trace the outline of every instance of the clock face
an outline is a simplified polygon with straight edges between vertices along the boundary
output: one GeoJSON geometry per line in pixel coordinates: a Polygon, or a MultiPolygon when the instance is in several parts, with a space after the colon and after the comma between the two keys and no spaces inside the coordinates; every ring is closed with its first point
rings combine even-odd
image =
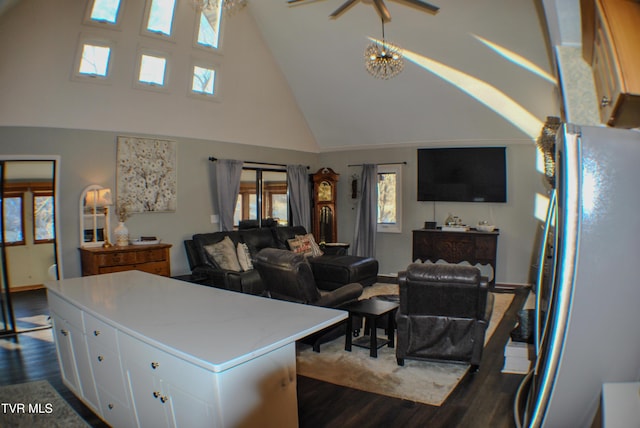
{"type": "Polygon", "coordinates": [[[332,188],[331,184],[326,181],[323,181],[319,184],[318,189],[318,201],[331,201],[332,199],[332,188]]]}

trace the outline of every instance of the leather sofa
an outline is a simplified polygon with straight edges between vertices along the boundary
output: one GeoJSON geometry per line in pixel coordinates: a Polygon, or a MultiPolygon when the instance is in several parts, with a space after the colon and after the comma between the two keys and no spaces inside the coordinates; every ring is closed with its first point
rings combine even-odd
{"type": "MultiPolygon", "coordinates": [[[[264,282],[266,295],[271,298],[304,304],[334,308],[356,300],[360,297],[363,291],[363,286],[358,283],[349,283],[331,291],[323,291],[318,288],[309,261],[302,255],[286,250],[271,248],[265,248],[258,253],[254,264],[264,282]]],[[[302,340],[312,344],[314,351],[320,352],[320,344],[345,334],[344,324],[331,327],[302,340]]]]}
{"type": "MultiPolygon", "coordinates": [[[[254,261],[259,251],[265,248],[272,248],[289,250],[288,241],[299,235],[306,235],[307,231],[301,226],[282,226],[196,234],[191,239],[184,242],[192,272],[192,276],[200,278],[197,283],[251,294],[262,295],[265,290],[263,282],[257,270],[237,271],[222,269],[208,253],[205,247],[220,242],[227,236],[236,247],[238,243],[246,243],[251,259],[254,261]]],[[[308,258],[318,289],[330,291],[335,290],[346,284],[353,283],[359,283],[364,286],[372,285],[377,279],[378,269],[377,259],[347,255],[343,249],[333,252],[327,246],[323,255],[308,258]]]]}
{"type": "Polygon", "coordinates": [[[397,335],[396,357],[399,365],[404,365],[404,359],[438,360],[468,362],[474,370],[479,366],[484,348],[485,333],[492,314],[494,296],[489,293],[487,279],[481,276],[479,269],[469,266],[442,264],[417,264],[410,264],[406,270],[398,274],[400,306],[396,313],[397,335]]]}

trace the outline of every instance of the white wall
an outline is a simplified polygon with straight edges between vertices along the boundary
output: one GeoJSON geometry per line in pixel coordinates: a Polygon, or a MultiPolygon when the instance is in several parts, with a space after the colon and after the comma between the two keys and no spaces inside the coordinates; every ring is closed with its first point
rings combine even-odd
{"type": "Polygon", "coordinates": [[[87,1],[71,0],[40,1],[36,0],[23,0],[0,16],[0,126],[36,126],[117,131],[121,133],[179,136],[315,152],[318,148],[283,76],[265,45],[249,13],[238,13],[227,20],[223,33],[222,54],[212,57],[220,66],[219,76],[221,103],[202,101],[187,96],[189,80],[188,72],[193,56],[203,56],[202,50],[192,48],[196,12],[189,1],[179,0],[174,27],[175,42],[164,42],[140,34],[145,0],[129,0],[124,2],[124,17],[121,30],[113,31],[82,24],[87,1]],[[108,85],[78,82],[71,79],[80,34],[95,34],[109,37],[116,42],[113,54],[112,83],[108,85]],[[139,46],[150,47],[164,50],[170,53],[168,93],[160,93],[133,88],[136,52],[139,46]]]}

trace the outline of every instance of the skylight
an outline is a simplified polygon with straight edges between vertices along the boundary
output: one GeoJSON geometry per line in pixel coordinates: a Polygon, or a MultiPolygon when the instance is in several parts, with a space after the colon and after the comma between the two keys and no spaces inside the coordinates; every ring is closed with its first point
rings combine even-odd
{"type": "Polygon", "coordinates": [[[197,42],[199,45],[212,48],[217,49],[219,44],[219,36],[221,12],[222,9],[221,4],[222,0],[218,0],[218,7],[211,11],[201,11],[198,27],[198,35],[197,42]]]}
{"type": "Polygon", "coordinates": [[[165,82],[166,58],[146,54],[142,54],[141,58],[139,76],[139,82],[147,84],[163,86],[165,82]]]}
{"type": "Polygon", "coordinates": [[[111,48],[107,46],[103,46],[88,44],[83,44],[82,55],[79,68],[79,73],[83,75],[106,77],[108,72],[108,68],[110,56],[111,48]]]}
{"type": "Polygon", "coordinates": [[[118,18],[118,14],[120,6],[120,0],[94,0],[93,6],[91,10],[90,19],[94,21],[103,22],[111,24],[116,24],[118,18]]]}
{"type": "Polygon", "coordinates": [[[216,73],[214,69],[202,67],[196,65],[193,69],[192,90],[195,93],[213,96],[215,93],[215,77],[216,73]]]}
{"type": "Polygon", "coordinates": [[[162,35],[169,37],[171,34],[176,0],[151,0],[146,28],[149,32],[162,35]]]}

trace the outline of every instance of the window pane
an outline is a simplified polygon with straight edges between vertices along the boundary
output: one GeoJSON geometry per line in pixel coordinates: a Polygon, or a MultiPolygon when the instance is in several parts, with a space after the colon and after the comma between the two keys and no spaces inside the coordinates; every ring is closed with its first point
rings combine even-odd
{"type": "Polygon", "coordinates": [[[34,196],[34,233],[36,241],[49,240],[54,240],[54,225],[53,196],[34,196]]]}
{"type": "Polygon", "coordinates": [[[139,82],[158,85],[164,85],[166,62],[166,58],[152,56],[143,54],[141,58],[141,62],[139,78],[139,82]]]}
{"type": "Polygon", "coordinates": [[[83,74],[106,77],[108,68],[110,53],[110,48],[106,46],[99,46],[97,45],[83,44],[82,58],[80,63],[79,72],[83,74]]]}
{"type": "Polygon", "coordinates": [[[171,31],[171,26],[174,12],[175,0],[153,0],[151,4],[147,26],[148,31],[160,33],[170,37],[171,31]]]}
{"type": "MultiPolygon", "coordinates": [[[[7,243],[24,242],[22,210],[22,197],[5,197],[3,206],[4,212],[4,234],[7,243]]],[[[2,236],[0,234],[0,241],[2,240],[2,236]]]]}
{"type": "Polygon", "coordinates": [[[218,1],[218,6],[210,11],[203,11],[200,15],[200,17],[197,42],[202,45],[214,48],[218,48],[219,40],[219,34],[221,11],[222,10],[221,1],[218,1]]]}
{"type": "Polygon", "coordinates": [[[192,89],[193,92],[201,93],[210,95],[214,95],[215,70],[197,66],[194,66],[192,89]]]}
{"type": "Polygon", "coordinates": [[[93,20],[107,22],[112,24],[116,24],[118,12],[120,5],[120,0],[94,0],[94,2],[90,17],[93,20]]]}
{"type": "Polygon", "coordinates": [[[243,197],[242,195],[238,195],[238,196],[234,213],[234,217],[233,224],[236,226],[238,226],[242,217],[242,205],[243,197]]]}
{"type": "Polygon", "coordinates": [[[378,173],[378,223],[391,224],[396,224],[396,173],[378,173]]]}
{"type": "Polygon", "coordinates": [[[278,225],[287,225],[288,221],[288,213],[287,194],[273,194],[272,197],[272,217],[278,220],[278,225]]]}
{"type": "Polygon", "coordinates": [[[257,195],[254,193],[249,195],[249,212],[247,216],[248,219],[252,219],[255,220],[258,218],[257,215],[257,195]]]}

